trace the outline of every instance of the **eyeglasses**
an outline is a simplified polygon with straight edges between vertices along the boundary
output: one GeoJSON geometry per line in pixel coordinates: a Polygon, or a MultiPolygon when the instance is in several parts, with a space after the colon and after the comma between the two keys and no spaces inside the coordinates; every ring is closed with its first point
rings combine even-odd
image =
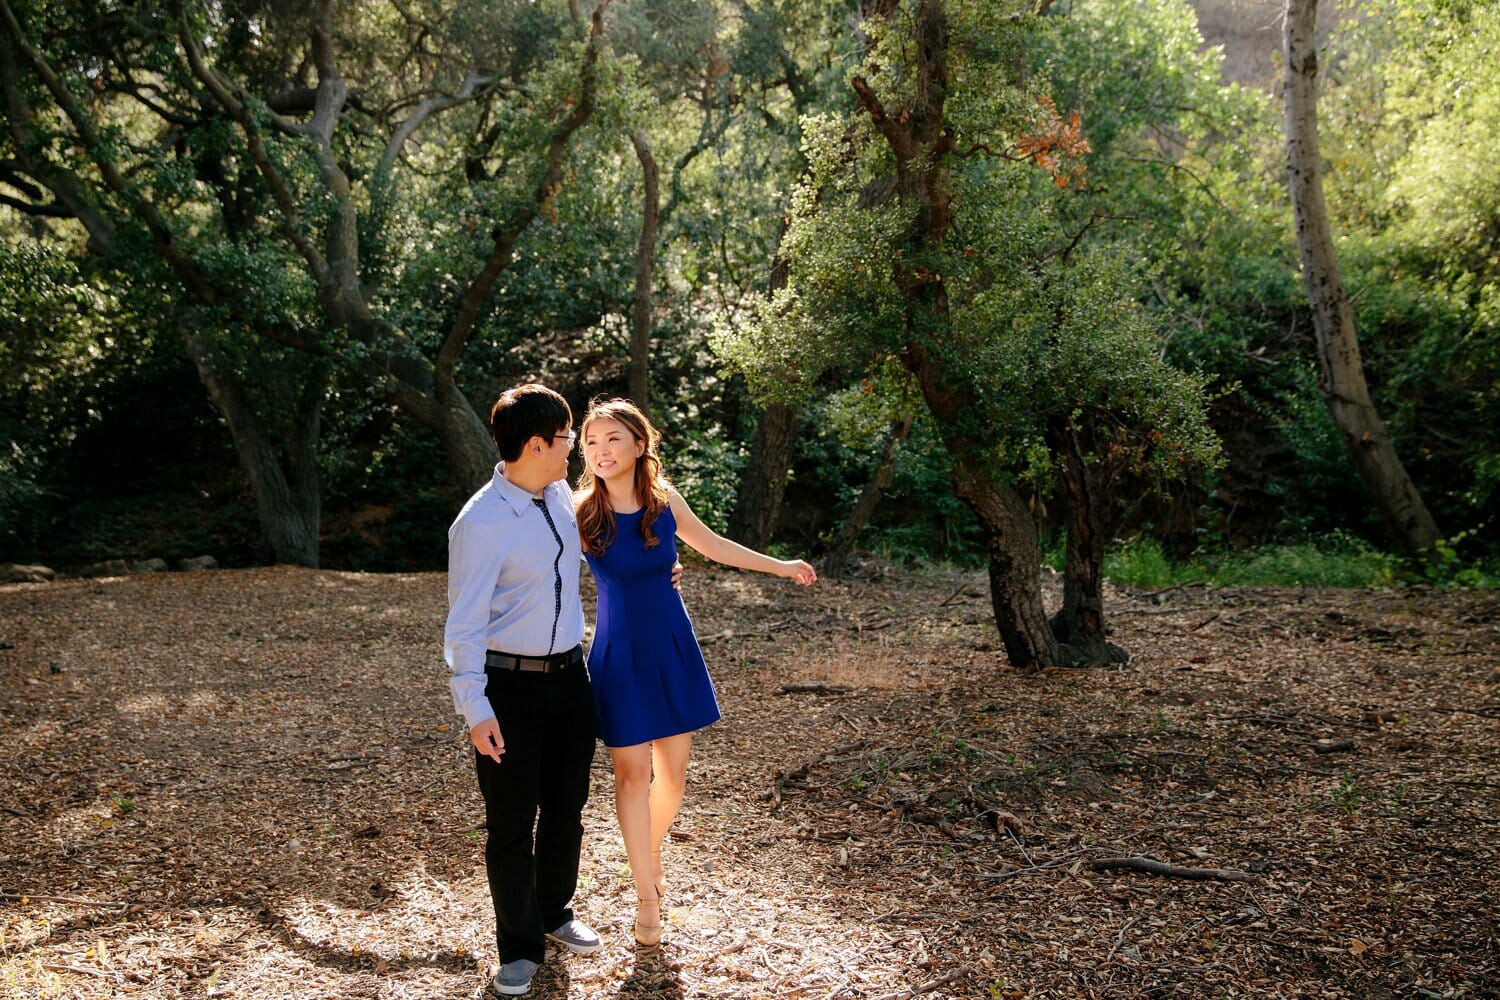
{"type": "Polygon", "coordinates": [[[577,431],[569,431],[564,434],[555,434],[551,437],[555,439],[560,438],[566,438],[568,443],[568,448],[571,450],[576,444],[578,436],[577,431]]]}

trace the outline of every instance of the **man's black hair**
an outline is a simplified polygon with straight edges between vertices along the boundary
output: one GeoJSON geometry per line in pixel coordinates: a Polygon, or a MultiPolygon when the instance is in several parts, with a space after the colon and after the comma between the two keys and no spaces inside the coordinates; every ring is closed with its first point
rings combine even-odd
{"type": "Polygon", "coordinates": [[[556,392],[544,386],[532,383],[515,387],[502,393],[490,411],[490,429],[503,461],[511,462],[519,457],[527,441],[536,436],[547,438],[563,433],[572,423],[571,409],[565,399],[556,392]]]}

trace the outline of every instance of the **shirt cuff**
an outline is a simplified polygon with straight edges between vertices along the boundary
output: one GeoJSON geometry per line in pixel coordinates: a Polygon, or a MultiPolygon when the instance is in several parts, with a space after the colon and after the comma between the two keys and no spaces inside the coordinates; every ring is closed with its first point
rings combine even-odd
{"type": "Polygon", "coordinates": [[[464,718],[470,731],[479,724],[489,719],[495,718],[496,714],[492,705],[488,698],[482,696],[458,706],[459,712],[464,718]]]}

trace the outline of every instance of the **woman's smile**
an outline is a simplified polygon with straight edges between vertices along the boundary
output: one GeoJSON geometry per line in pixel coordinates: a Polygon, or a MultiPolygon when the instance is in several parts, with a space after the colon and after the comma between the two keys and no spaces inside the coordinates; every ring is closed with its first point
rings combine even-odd
{"type": "Polygon", "coordinates": [[[597,477],[607,480],[632,471],[636,460],[644,449],[644,444],[636,440],[626,427],[617,421],[607,418],[600,418],[588,423],[585,433],[585,455],[590,468],[597,477]]]}

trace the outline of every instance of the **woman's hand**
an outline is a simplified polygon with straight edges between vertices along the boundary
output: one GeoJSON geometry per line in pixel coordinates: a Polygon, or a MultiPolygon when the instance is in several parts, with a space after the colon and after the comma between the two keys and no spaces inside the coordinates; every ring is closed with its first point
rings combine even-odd
{"type": "Polygon", "coordinates": [[[810,564],[801,560],[787,560],[780,563],[785,571],[782,575],[787,578],[795,580],[798,584],[805,586],[811,585],[817,578],[816,572],[810,564]]]}

